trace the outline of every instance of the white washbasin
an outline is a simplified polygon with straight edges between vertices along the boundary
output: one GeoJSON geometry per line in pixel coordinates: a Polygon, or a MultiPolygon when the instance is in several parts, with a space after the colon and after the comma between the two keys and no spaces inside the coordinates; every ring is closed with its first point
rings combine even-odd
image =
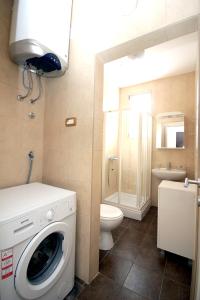
{"type": "Polygon", "coordinates": [[[152,169],[152,174],[158,178],[164,180],[175,180],[173,181],[184,179],[186,176],[186,171],[183,169],[175,169],[159,168],[154,168],[156,169],[152,169]]]}

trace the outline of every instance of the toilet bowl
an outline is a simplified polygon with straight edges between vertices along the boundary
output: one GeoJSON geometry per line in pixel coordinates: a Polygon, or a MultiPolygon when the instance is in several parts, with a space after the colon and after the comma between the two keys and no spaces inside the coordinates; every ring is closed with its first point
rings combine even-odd
{"type": "Polygon", "coordinates": [[[123,212],[118,208],[117,207],[105,204],[101,204],[100,209],[100,247],[98,247],[102,250],[110,250],[113,246],[114,245],[111,231],[117,227],[118,226],[119,226],[123,219],[123,212]]]}

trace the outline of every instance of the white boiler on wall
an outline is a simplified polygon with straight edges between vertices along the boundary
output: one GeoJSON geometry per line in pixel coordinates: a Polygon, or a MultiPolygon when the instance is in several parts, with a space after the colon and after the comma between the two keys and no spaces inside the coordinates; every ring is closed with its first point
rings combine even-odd
{"type": "Polygon", "coordinates": [[[22,65],[27,65],[31,68],[41,72],[42,75],[53,77],[62,75],[65,71],[68,65],[68,56],[69,44],[70,26],[71,18],[72,0],[14,0],[11,26],[10,43],[10,55],[12,60],[16,63],[22,65]]]}

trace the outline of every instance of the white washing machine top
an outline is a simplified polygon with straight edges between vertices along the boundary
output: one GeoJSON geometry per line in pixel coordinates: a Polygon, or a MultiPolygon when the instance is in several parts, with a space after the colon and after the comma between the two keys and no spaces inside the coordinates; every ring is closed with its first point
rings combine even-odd
{"type": "Polygon", "coordinates": [[[41,208],[47,206],[56,202],[57,201],[67,198],[74,198],[75,192],[52,186],[40,183],[32,183],[30,184],[22,185],[4,189],[0,190],[0,225],[9,222],[14,219],[32,211],[33,210],[41,208]]]}
{"type": "Polygon", "coordinates": [[[76,194],[75,192],[55,187],[39,183],[33,183],[9,188],[0,190],[0,250],[11,247],[35,235],[46,226],[54,222],[59,222],[76,212],[76,194]]]}

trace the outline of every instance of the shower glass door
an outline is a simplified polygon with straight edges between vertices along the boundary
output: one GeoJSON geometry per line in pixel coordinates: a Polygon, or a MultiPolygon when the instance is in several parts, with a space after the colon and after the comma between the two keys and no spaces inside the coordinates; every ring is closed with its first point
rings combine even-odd
{"type": "Polygon", "coordinates": [[[111,112],[106,112],[104,115],[104,138],[103,157],[102,180],[102,188],[103,200],[105,200],[116,204],[120,203],[118,198],[119,194],[119,136],[119,111],[113,111],[111,112]]]}
{"type": "Polygon", "coordinates": [[[151,105],[151,93],[146,93],[129,97],[128,107],[117,111],[105,112],[104,117],[104,140],[103,163],[103,174],[102,178],[103,184],[103,199],[106,203],[108,202],[119,205],[121,207],[126,207],[139,210],[145,205],[150,198],[151,164],[151,134],[152,128],[151,105]]]}
{"type": "Polygon", "coordinates": [[[119,144],[120,154],[120,163],[119,186],[119,196],[120,204],[130,207],[138,207],[137,199],[138,197],[137,193],[139,184],[138,177],[138,150],[139,152],[138,146],[139,120],[137,115],[133,115],[132,110],[125,110],[121,112],[121,120],[119,144]]]}
{"type": "Polygon", "coordinates": [[[138,177],[139,175],[141,185],[140,186],[140,191],[137,193],[140,194],[138,206],[141,207],[150,199],[151,174],[151,150],[152,128],[152,119],[150,115],[148,114],[144,114],[140,115],[141,128],[140,132],[141,136],[140,141],[140,150],[138,158],[139,160],[140,165],[138,167],[139,171],[138,177]]]}

